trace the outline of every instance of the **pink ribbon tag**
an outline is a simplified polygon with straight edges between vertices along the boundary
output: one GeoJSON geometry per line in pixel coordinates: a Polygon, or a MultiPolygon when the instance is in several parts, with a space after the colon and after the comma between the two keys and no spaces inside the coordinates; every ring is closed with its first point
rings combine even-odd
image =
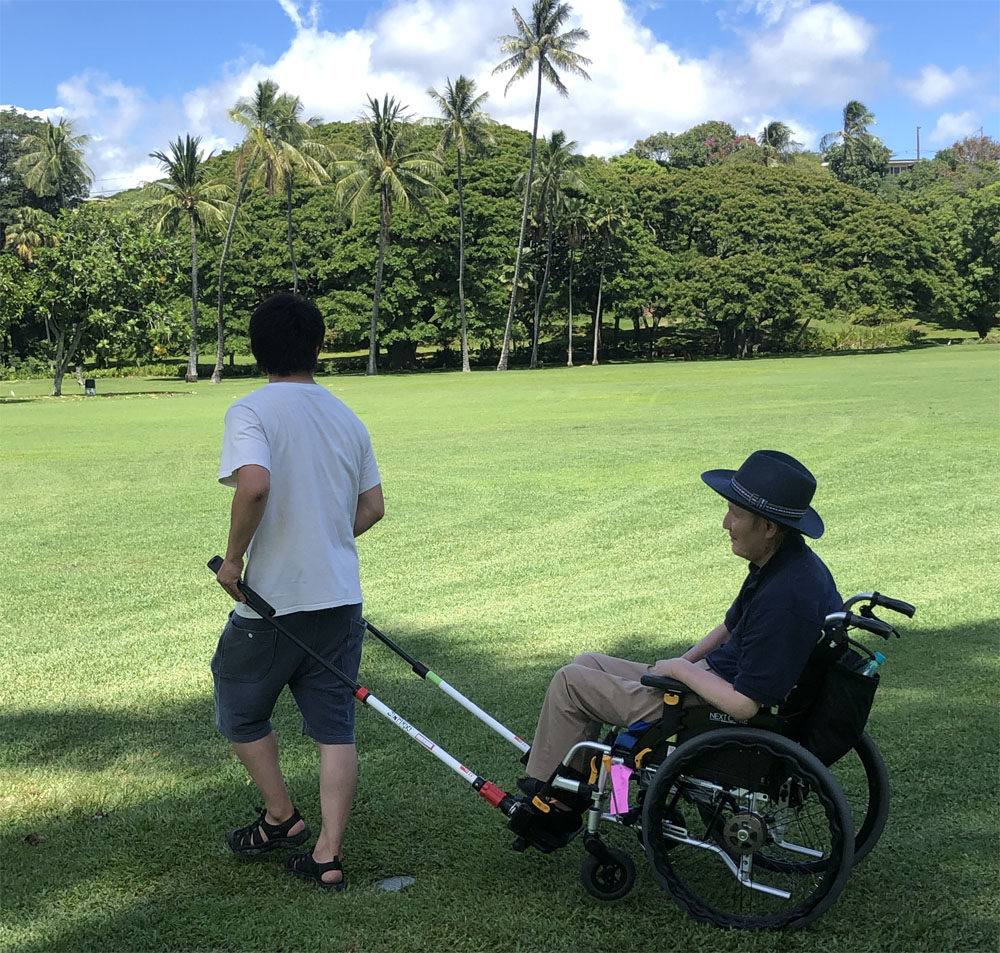
{"type": "Polygon", "coordinates": [[[633,773],[632,769],[623,764],[614,764],[611,768],[612,793],[608,813],[615,815],[627,813],[629,809],[629,783],[633,773]]]}

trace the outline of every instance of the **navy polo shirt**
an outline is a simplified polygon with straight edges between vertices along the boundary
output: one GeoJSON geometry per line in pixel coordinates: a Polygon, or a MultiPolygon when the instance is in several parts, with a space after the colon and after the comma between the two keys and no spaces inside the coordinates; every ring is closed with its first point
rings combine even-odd
{"type": "Polygon", "coordinates": [[[738,595],[726,614],[724,622],[731,639],[708,654],[706,660],[712,670],[731,683],[737,691],[763,706],[771,706],[781,702],[799,679],[811,652],[821,636],[825,615],[843,609],[843,603],[830,572],[822,560],[809,549],[799,533],[790,533],[779,549],[761,568],[752,564],[738,595]]]}

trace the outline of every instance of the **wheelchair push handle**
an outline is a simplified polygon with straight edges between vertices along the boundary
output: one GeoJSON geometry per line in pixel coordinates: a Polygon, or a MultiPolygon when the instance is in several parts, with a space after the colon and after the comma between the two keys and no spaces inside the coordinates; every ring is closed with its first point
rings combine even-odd
{"type": "Polygon", "coordinates": [[[902,614],[911,619],[914,615],[916,610],[914,606],[904,601],[891,598],[876,592],[872,594],[872,603],[902,614]]]}
{"type": "Polygon", "coordinates": [[[847,600],[844,604],[844,609],[848,610],[859,601],[869,603],[861,609],[862,614],[870,618],[873,606],[879,606],[904,615],[911,619],[914,615],[916,610],[914,606],[904,601],[888,597],[876,591],[869,593],[860,593],[847,600]]]}
{"type": "Polygon", "coordinates": [[[828,614],[825,619],[827,632],[838,631],[843,632],[850,627],[860,628],[889,640],[894,633],[898,639],[899,634],[893,626],[877,618],[860,615],[847,611],[841,611],[828,614]]]}

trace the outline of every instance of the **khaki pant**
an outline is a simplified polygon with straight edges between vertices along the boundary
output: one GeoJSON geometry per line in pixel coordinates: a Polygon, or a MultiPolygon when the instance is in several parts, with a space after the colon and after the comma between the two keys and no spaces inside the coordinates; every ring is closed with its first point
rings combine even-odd
{"type": "MultiPolygon", "coordinates": [[[[651,672],[652,666],[595,653],[584,653],[556,672],[546,692],[527,766],[527,775],[547,781],[574,743],[584,740],[597,740],[603,724],[624,728],[638,720],[654,721],[661,717],[664,692],[640,684],[640,677],[651,672]]],[[[572,766],[581,771],[588,758],[576,756],[572,766]]]]}

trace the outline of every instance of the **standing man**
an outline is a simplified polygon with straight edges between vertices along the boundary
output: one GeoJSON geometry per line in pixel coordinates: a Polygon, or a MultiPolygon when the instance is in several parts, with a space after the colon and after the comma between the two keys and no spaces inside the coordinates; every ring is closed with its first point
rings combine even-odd
{"type": "MultiPolygon", "coordinates": [[[[796,459],[780,451],[760,450],[751,454],[738,470],[710,470],[702,474],[703,481],[729,503],[722,525],[727,532],[732,552],[750,563],[748,575],[722,622],[682,656],[647,664],[586,652],[558,671],[548,687],[527,764],[527,776],[517,783],[526,793],[548,799],[549,807],[537,812],[537,824],[551,834],[569,837],[580,827],[584,799],[567,805],[565,793],[551,789],[548,783],[573,743],[596,739],[603,723],[623,728],[636,721],[657,719],[662,709],[662,691],[641,685],[643,674],[669,676],[685,683],[700,699],[741,721],[751,718],[760,708],[779,704],[795,685],[821,635],[826,615],[843,607],[829,568],[804,544],[803,535],[818,539],[824,531],[823,521],[810,505],[817,485],[813,475],[796,459]]],[[[580,773],[582,760],[563,773],[580,773]]]]}
{"type": "Polygon", "coordinates": [[[300,845],[312,834],[290,799],[279,764],[277,743],[270,718],[279,693],[288,685],[301,712],[304,733],[318,742],[322,827],[314,848],[288,856],[286,869],[331,891],[345,888],[341,845],[356,787],[357,761],[354,739],[354,700],[350,689],[246,606],[237,584],[242,577],[274,606],[284,625],[321,656],[354,679],[358,672],[364,630],[358,558],[354,540],[384,516],[383,492],[369,434],[357,415],[312,378],[324,337],[324,319],[314,304],[299,295],[281,292],[265,300],[250,318],[250,346],[260,368],[268,374],[268,384],[233,404],[226,414],[219,482],[235,488],[225,559],[216,579],[236,602],[212,659],[217,729],[228,739],[262,795],[266,806],[254,822],[227,835],[231,850],[244,856],[300,845]]]}

